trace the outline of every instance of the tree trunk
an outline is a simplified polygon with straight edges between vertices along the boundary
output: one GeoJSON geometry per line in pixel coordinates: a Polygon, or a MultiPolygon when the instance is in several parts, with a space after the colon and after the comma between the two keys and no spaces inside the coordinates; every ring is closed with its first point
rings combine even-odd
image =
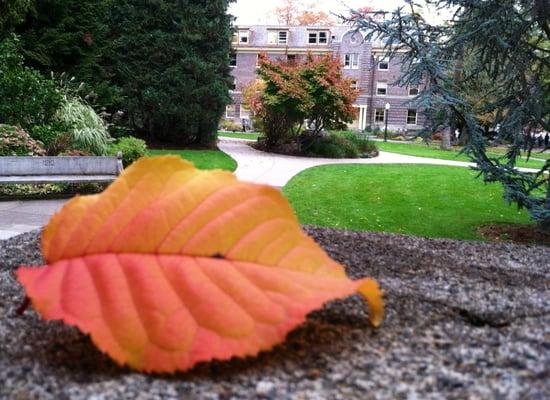
{"type": "MultiPolygon", "coordinates": [[[[445,129],[442,136],[441,149],[446,150],[451,150],[451,135],[455,135],[455,133],[457,128],[456,123],[453,117],[451,118],[449,129],[445,129]]],[[[454,82],[457,87],[460,83],[462,74],[464,56],[463,48],[458,49],[457,59],[454,71],[454,82]]]]}

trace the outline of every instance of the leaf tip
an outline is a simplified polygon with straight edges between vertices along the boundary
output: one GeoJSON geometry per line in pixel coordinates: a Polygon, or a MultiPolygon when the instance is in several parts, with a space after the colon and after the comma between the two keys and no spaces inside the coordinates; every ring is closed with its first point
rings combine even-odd
{"type": "Polygon", "coordinates": [[[373,327],[378,328],[382,324],[384,317],[384,308],[383,293],[378,283],[374,279],[369,278],[362,280],[362,283],[358,289],[358,292],[364,297],[367,302],[369,310],[369,319],[373,327]]]}

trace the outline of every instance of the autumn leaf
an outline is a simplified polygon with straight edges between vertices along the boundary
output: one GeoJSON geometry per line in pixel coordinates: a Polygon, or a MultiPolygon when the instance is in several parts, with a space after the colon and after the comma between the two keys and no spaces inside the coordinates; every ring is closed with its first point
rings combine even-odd
{"type": "Polygon", "coordinates": [[[120,364],[148,372],[170,372],[187,370],[199,362],[215,359],[225,360],[235,356],[251,356],[270,349],[284,340],[288,332],[304,321],[307,314],[331,300],[359,292],[368,300],[372,325],[379,326],[383,316],[381,292],[376,282],[370,279],[355,281],[348,279],[342,266],[330,259],[322,249],[302,231],[286,199],[274,188],[237,181],[231,173],[220,171],[200,171],[176,156],[141,159],[129,168],[102,194],[73,198],[50,221],[42,235],[42,252],[48,265],[40,268],[20,267],[16,275],[32,301],[33,307],[47,320],[63,320],[90,335],[95,345],[120,364]]]}

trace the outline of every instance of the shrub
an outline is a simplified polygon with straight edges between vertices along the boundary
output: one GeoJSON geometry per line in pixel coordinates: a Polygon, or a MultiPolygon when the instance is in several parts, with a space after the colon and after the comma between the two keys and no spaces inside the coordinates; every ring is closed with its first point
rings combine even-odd
{"type": "Polygon", "coordinates": [[[242,125],[236,123],[228,120],[223,120],[221,124],[221,128],[226,131],[230,131],[235,132],[242,131],[242,125]]]}
{"type": "Polygon", "coordinates": [[[123,157],[123,164],[125,168],[140,158],[146,156],[147,147],[145,141],[134,137],[123,137],[118,139],[116,143],[113,143],[109,145],[107,150],[107,154],[111,155],[115,155],[121,150],[123,157]]]}
{"type": "Polygon", "coordinates": [[[23,59],[18,50],[18,40],[14,37],[0,41],[0,123],[20,126],[25,129],[29,129],[35,125],[49,124],[55,119],[55,115],[63,100],[61,93],[52,79],[46,79],[36,71],[23,65],[23,59]]]}
{"type": "Polygon", "coordinates": [[[349,136],[338,133],[330,133],[329,135],[323,136],[314,136],[311,138],[312,142],[305,151],[307,155],[313,156],[333,158],[355,158],[359,157],[359,149],[355,142],[349,136]]]}
{"type": "Polygon", "coordinates": [[[60,122],[70,127],[70,132],[72,136],[72,147],[78,150],[84,150],[96,155],[101,155],[105,154],[106,146],[110,140],[107,125],[91,106],[85,103],[80,97],[74,96],[65,96],[63,104],[59,111],[57,116],[60,122]]]}
{"type": "Polygon", "coordinates": [[[33,139],[27,132],[20,128],[8,125],[0,125],[0,156],[44,156],[46,153],[41,143],[33,139]]]}

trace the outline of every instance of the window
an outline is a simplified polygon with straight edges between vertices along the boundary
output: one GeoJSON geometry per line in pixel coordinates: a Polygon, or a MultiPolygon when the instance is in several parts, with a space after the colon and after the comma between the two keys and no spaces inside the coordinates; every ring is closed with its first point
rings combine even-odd
{"type": "Polygon", "coordinates": [[[240,110],[240,118],[243,119],[250,119],[250,111],[247,107],[242,104],[241,103],[240,110]]]}
{"type": "Polygon", "coordinates": [[[355,53],[350,53],[352,54],[345,54],[344,61],[344,68],[347,69],[358,69],[359,65],[359,54],[355,53]]]}
{"type": "Polygon", "coordinates": [[[236,89],[236,82],[235,77],[231,77],[231,79],[232,79],[230,84],[229,87],[230,90],[233,91],[236,89]]]}
{"type": "Polygon", "coordinates": [[[311,44],[328,44],[329,31],[310,31],[308,37],[308,43],[311,44]]]}
{"type": "Polygon", "coordinates": [[[419,92],[418,87],[409,87],[408,91],[408,95],[411,96],[417,96],[419,92]]]}
{"type": "Polygon", "coordinates": [[[287,44],[288,42],[288,32],[286,31],[268,31],[268,44],[274,45],[279,44],[287,44]]]}
{"type": "Polygon", "coordinates": [[[389,70],[389,60],[387,59],[383,59],[379,61],[378,66],[378,70],[382,71],[386,71],[389,70]]]}
{"type": "Polygon", "coordinates": [[[230,66],[232,67],[236,67],[237,65],[237,54],[235,53],[230,53],[230,66]]]}
{"type": "Polygon", "coordinates": [[[386,110],[383,108],[377,108],[376,110],[375,108],[374,121],[376,123],[384,123],[385,121],[385,114],[386,110]]]}
{"type": "Polygon", "coordinates": [[[416,125],[417,123],[417,110],[415,109],[408,109],[407,114],[407,125],[416,125]]]}
{"type": "Polygon", "coordinates": [[[380,96],[384,96],[387,95],[387,83],[385,82],[377,82],[377,85],[376,94],[380,96]]]}
{"type": "Polygon", "coordinates": [[[226,106],[226,118],[234,118],[235,116],[235,105],[233,104],[231,104],[226,106]]]}
{"type": "Polygon", "coordinates": [[[249,31],[247,30],[239,30],[238,33],[238,43],[241,44],[248,44],[249,42],[249,31]]]}
{"type": "Polygon", "coordinates": [[[294,54],[289,54],[288,53],[287,58],[288,63],[295,63],[296,61],[296,55],[294,54]]]}
{"type": "Polygon", "coordinates": [[[355,80],[354,79],[351,83],[350,87],[353,89],[358,89],[358,82],[355,80]]]}
{"type": "Polygon", "coordinates": [[[257,54],[256,63],[256,68],[259,68],[260,62],[260,58],[261,60],[260,54],[257,54]]]}

